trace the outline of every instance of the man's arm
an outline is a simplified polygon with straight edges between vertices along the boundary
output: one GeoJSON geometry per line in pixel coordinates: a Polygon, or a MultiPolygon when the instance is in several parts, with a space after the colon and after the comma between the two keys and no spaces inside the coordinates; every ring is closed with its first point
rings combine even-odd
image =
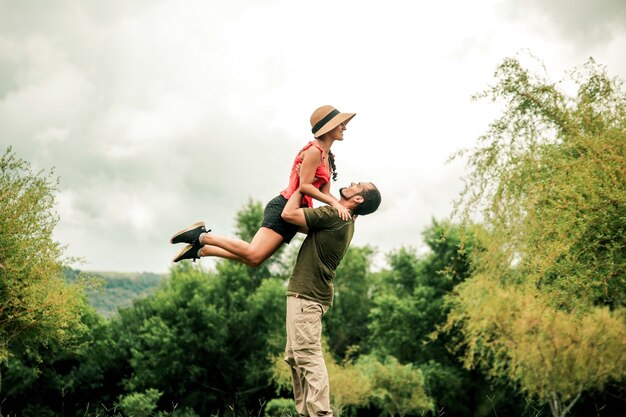
{"type": "Polygon", "coordinates": [[[306,231],[307,227],[307,223],[304,214],[304,209],[300,207],[303,195],[298,188],[291,196],[283,210],[281,217],[287,222],[300,226],[300,231],[306,231]]]}

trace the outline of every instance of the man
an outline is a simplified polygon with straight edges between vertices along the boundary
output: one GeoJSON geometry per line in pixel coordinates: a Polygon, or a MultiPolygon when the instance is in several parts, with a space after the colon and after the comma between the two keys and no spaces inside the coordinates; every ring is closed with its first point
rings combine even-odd
{"type": "MultiPolygon", "coordinates": [[[[346,221],[337,215],[337,210],[329,206],[315,208],[300,208],[302,196],[298,189],[290,198],[282,213],[282,218],[286,221],[307,230],[307,236],[300,249],[287,289],[286,331],[287,335],[285,359],[291,368],[294,395],[297,409],[302,416],[331,416],[328,374],[322,354],[321,340],[322,316],[332,306],[333,296],[333,281],[336,269],[347,251],[354,233],[354,217],[346,221]]],[[[380,193],[372,183],[352,183],[349,187],[341,188],[339,203],[349,210],[353,216],[362,216],[376,211],[381,201],[380,193]]]]}

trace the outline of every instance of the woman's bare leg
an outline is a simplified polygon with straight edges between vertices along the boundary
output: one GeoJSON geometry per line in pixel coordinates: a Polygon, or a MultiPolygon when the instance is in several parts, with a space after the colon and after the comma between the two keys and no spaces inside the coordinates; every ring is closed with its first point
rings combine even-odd
{"type": "Polygon", "coordinates": [[[260,265],[277,251],[283,243],[283,237],[273,230],[265,227],[261,227],[249,243],[239,239],[229,238],[207,233],[203,235],[201,242],[204,246],[199,253],[203,256],[216,256],[245,263],[252,267],[257,267],[260,265]]]}
{"type": "Polygon", "coordinates": [[[200,257],[217,257],[231,260],[243,263],[246,263],[244,259],[229,252],[221,248],[216,246],[204,245],[198,253],[200,257]]]}

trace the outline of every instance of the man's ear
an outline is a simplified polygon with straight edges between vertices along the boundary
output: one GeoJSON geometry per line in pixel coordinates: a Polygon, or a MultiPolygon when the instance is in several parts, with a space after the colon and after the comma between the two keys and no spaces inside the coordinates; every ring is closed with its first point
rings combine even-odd
{"type": "Polygon", "coordinates": [[[357,195],[353,197],[353,201],[357,202],[355,203],[362,204],[364,200],[364,199],[361,195],[357,195]]]}

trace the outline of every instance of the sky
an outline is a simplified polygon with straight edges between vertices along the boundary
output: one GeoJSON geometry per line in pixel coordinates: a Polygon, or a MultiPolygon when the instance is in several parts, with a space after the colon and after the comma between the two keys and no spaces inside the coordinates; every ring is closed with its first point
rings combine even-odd
{"type": "MultiPolygon", "coordinates": [[[[376,213],[358,219],[353,245],[372,245],[381,256],[405,246],[423,252],[422,232],[435,220],[446,219],[462,187],[466,168],[462,160],[447,161],[454,152],[472,147],[498,116],[498,105],[470,99],[494,82],[494,70],[506,57],[516,57],[532,66],[532,54],[555,82],[591,57],[612,75],[626,80],[626,2],[622,0],[487,0],[483,1],[347,0],[292,1],[288,0],[139,0],[58,0],[0,0],[0,152],[11,146],[17,156],[30,162],[35,170],[53,169],[60,182],[55,209],[60,218],[53,237],[65,247],[65,255],[83,259],[73,265],[82,270],[166,273],[178,248],[168,243],[171,234],[201,219],[216,234],[234,236],[235,216],[251,199],[265,204],[287,186],[289,170],[296,152],[311,139],[309,117],[317,107],[328,104],[357,115],[348,125],[344,141],[333,144],[339,178],[330,189],[333,194],[352,181],[372,181],[379,187],[384,200],[376,213]]],[[[211,259],[201,259],[201,265],[211,267],[211,259]]]]}

